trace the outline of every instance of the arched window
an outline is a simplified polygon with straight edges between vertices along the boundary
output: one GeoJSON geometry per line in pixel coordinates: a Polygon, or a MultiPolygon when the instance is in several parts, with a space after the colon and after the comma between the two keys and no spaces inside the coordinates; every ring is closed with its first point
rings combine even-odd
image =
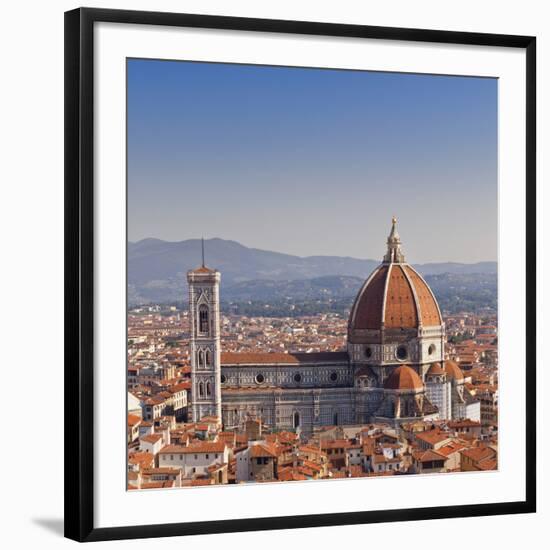
{"type": "Polygon", "coordinates": [[[206,350],[205,355],[205,364],[206,366],[210,366],[211,364],[211,354],[210,350],[206,350]]]}
{"type": "Polygon", "coordinates": [[[209,397],[211,396],[211,385],[209,381],[206,384],[206,396],[209,397]]]}
{"type": "Polygon", "coordinates": [[[209,331],[208,308],[206,305],[202,304],[199,307],[199,332],[206,335],[209,331]]]}
{"type": "Polygon", "coordinates": [[[200,398],[204,397],[204,388],[202,380],[198,385],[198,390],[199,396],[200,398]]]}
{"type": "Polygon", "coordinates": [[[300,424],[300,416],[298,412],[295,412],[293,416],[293,424],[294,428],[298,428],[300,424]]]}
{"type": "Polygon", "coordinates": [[[204,353],[202,349],[197,352],[197,364],[199,368],[204,366],[204,353]]]}

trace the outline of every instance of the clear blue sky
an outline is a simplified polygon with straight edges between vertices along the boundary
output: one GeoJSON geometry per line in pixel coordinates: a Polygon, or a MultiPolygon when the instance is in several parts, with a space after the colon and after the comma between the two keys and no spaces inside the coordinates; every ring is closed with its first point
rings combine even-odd
{"type": "Polygon", "coordinates": [[[174,241],[203,236],[233,239],[247,246],[300,255],[339,255],[379,259],[383,254],[392,215],[396,214],[408,262],[496,260],[497,256],[497,81],[493,79],[317,69],[290,68],[147,60],[128,60],[128,237],[132,242],[149,236],[174,241]]]}

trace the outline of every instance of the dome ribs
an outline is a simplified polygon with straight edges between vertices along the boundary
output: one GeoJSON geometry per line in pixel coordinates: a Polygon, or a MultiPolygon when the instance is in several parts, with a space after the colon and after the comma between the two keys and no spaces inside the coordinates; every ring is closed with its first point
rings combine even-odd
{"type": "Polygon", "coordinates": [[[437,304],[433,295],[427,284],[419,274],[408,265],[403,267],[415,288],[416,294],[418,301],[421,323],[424,326],[433,326],[440,325],[443,323],[437,304]]]}
{"type": "Polygon", "coordinates": [[[396,228],[397,221],[394,216],[392,220],[392,229],[388,239],[388,250],[381,265],[377,267],[363,285],[357,296],[353,306],[348,325],[348,340],[353,343],[364,343],[375,338],[385,339],[391,333],[418,329],[421,336],[423,327],[444,327],[442,316],[434,295],[428,285],[419,273],[407,263],[400,249],[401,241],[396,228]]]}
{"type": "Polygon", "coordinates": [[[413,328],[417,327],[419,322],[417,314],[414,296],[412,288],[405,274],[401,265],[393,264],[390,274],[386,296],[384,322],[384,328],[413,328]]]}
{"type": "Polygon", "coordinates": [[[384,384],[384,389],[391,390],[410,391],[423,390],[424,386],[419,376],[414,369],[407,365],[402,365],[395,368],[386,380],[384,384]]]}
{"type": "Polygon", "coordinates": [[[355,317],[353,324],[356,329],[380,329],[382,322],[382,314],[384,302],[384,292],[387,272],[389,268],[387,265],[382,265],[369,281],[365,289],[359,296],[353,312],[355,317]]]}

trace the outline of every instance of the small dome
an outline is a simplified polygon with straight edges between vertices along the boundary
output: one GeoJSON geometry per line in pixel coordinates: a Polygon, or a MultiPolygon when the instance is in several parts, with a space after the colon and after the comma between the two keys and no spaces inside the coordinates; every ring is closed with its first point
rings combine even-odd
{"type": "Polygon", "coordinates": [[[442,367],[441,363],[437,362],[432,364],[427,372],[427,376],[440,376],[445,374],[445,370],[442,367]]]}
{"type": "Polygon", "coordinates": [[[456,362],[451,360],[445,360],[445,371],[449,377],[461,382],[464,380],[464,375],[462,371],[456,362]]]}
{"type": "Polygon", "coordinates": [[[406,365],[402,365],[395,368],[387,379],[384,384],[384,389],[391,390],[419,390],[423,389],[423,384],[417,373],[410,367],[406,365]]]}

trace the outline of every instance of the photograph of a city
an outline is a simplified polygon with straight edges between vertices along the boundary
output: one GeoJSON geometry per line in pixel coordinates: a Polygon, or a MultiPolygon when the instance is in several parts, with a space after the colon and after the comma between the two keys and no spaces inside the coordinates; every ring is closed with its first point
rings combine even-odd
{"type": "Polygon", "coordinates": [[[431,474],[470,474],[498,470],[497,81],[485,78],[132,59],[127,61],[128,147],[127,489],[132,490],[431,474]]]}

